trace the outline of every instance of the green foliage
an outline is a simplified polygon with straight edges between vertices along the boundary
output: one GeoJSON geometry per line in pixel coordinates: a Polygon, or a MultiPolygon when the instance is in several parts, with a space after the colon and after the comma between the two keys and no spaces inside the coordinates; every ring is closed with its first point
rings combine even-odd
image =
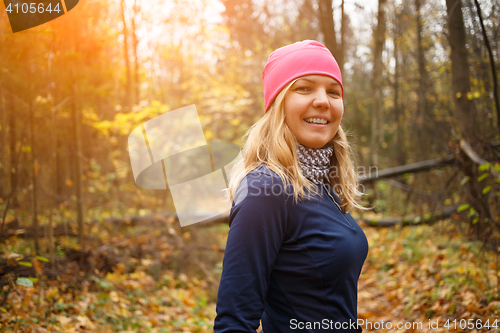
{"type": "Polygon", "coordinates": [[[486,163],[482,164],[478,167],[479,171],[484,171],[488,170],[491,166],[491,163],[486,163]]]}
{"type": "Polygon", "coordinates": [[[483,195],[488,193],[491,189],[491,186],[489,185],[487,186],[485,186],[482,191],[482,193],[483,195]]]}
{"type": "Polygon", "coordinates": [[[22,266],[28,267],[32,267],[33,266],[32,263],[29,262],[19,261],[18,260],[18,264],[22,266]]]}
{"type": "Polygon", "coordinates": [[[478,183],[479,182],[480,182],[487,178],[489,174],[487,173],[485,173],[481,175],[477,178],[478,183]]]}
{"type": "Polygon", "coordinates": [[[28,278],[23,278],[19,277],[21,278],[17,278],[16,283],[21,286],[28,287],[33,287],[33,281],[28,278]]]}

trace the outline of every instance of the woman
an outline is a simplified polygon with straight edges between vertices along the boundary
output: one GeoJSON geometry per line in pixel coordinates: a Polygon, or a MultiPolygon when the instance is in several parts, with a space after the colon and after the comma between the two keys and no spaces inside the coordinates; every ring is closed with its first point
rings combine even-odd
{"type": "Polygon", "coordinates": [[[343,88],[340,70],[332,54],[321,44],[315,41],[307,40],[282,47],[271,54],[263,71],[265,114],[249,131],[247,141],[242,151],[243,158],[232,169],[228,192],[233,203],[229,220],[229,230],[218,297],[214,329],[216,333],[233,332],[256,332],[261,319],[264,333],[304,332],[362,332],[357,325],[357,282],[368,251],[368,244],[364,233],[347,211],[352,207],[364,208],[355,202],[360,194],[348,143],[340,122],[343,114],[343,88]]]}

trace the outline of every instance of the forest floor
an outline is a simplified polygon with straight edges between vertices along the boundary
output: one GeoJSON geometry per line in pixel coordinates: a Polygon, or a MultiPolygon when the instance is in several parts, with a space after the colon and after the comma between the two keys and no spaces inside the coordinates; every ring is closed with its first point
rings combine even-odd
{"type": "MultiPolygon", "coordinates": [[[[0,291],[0,332],[176,332],[212,332],[218,283],[223,255],[218,249],[224,246],[228,228],[222,225],[182,233],[171,221],[161,227],[135,226],[121,232],[94,231],[104,242],[90,252],[69,251],[64,249],[75,248],[74,239],[62,237],[57,242],[58,265],[50,265],[44,257],[31,257],[31,242],[13,237],[3,244],[0,263],[5,273],[6,283],[0,291]],[[79,260],[69,261],[70,254],[79,260]]],[[[483,248],[479,242],[467,241],[461,234],[459,221],[449,219],[432,225],[385,228],[363,227],[369,242],[370,249],[359,282],[358,319],[364,321],[363,332],[500,332],[500,299],[497,292],[499,263],[495,252],[483,248]]]]}

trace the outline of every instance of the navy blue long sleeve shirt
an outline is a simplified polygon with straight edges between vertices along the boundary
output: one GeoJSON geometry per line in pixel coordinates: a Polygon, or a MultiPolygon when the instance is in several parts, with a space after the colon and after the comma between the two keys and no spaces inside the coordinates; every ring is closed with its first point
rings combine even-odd
{"type": "Polygon", "coordinates": [[[322,195],[308,196],[306,200],[294,202],[291,187],[285,188],[280,178],[265,166],[261,165],[246,176],[235,196],[229,218],[230,229],[228,235],[216,308],[217,315],[214,322],[215,333],[255,332],[262,320],[263,333],[309,332],[362,332],[357,325],[357,282],[368,251],[368,244],[364,233],[349,213],[345,214],[326,192],[340,202],[330,185],[323,185],[318,189],[322,195]]]}

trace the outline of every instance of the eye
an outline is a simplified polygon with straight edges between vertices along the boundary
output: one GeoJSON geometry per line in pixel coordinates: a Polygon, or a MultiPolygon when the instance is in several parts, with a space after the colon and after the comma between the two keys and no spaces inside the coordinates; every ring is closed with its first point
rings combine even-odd
{"type": "Polygon", "coordinates": [[[310,90],[309,87],[305,86],[300,86],[298,87],[293,90],[297,91],[301,92],[299,91],[305,92],[310,90]]]}
{"type": "Polygon", "coordinates": [[[328,92],[328,94],[333,96],[336,97],[340,97],[341,95],[341,93],[337,90],[332,90],[328,92]]]}

